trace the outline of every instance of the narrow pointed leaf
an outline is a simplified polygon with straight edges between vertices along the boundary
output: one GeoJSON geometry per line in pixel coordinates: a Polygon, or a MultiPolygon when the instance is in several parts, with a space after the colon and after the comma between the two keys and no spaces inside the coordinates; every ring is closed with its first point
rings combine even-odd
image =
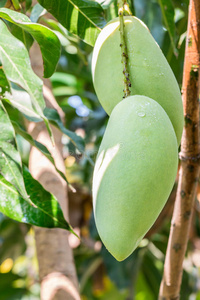
{"type": "Polygon", "coordinates": [[[42,121],[42,119],[38,113],[36,112],[34,108],[30,97],[28,93],[22,89],[12,88],[10,92],[5,92],[3,100],[4,100],[14,107],[18,109],[21,113],[23,113],[26,118],[30,121],[37,122],[42,121]]]}
{"type": "Polygon", "coordinates": [[[13,35],[22,42],[23,42],[23,43],[28,51],[31,47],[34,41],[33,37],[27,32],[18,26],[10,22],[7,22],[8,24],[9,29],[12,34],[13,35]]]}
{"type": "Polygon", "coordinates": [[[51,162],[54,166],[56,170],[63,179],[69,184],[64,173],[59,170],[56,166],[53,158],[51,154],[47,148],[41,143],[33,139],[32,136],[22,129],[16,122],[12,121],[12,124],[15,130],[15,132],[19,134],[25,139],[34,147],[35,147],[51,162]]]}
{"type": "Polygon", "coordinates": [[[36,23],[32,23],[30,19],[26,15],[4,8],[0,8],[0,17],[18,26],[22,29],[31,34],[34,39],[38,42],[42,54],[44,65],[44,77],[50,77],[54,72],[57,64],[60,57],[61,47],[59,40],[55,33],[48,28],[42,25],[36,23]]]}
{"type": "Polygon", "coordinates": [[[21,8],[19,1],[20,0],[11,0],[11,2],[15,10],[20,10],[21,8]]]}
{"type": "Polygon", "coordinates": [[[38,2],[52,14],[68,31],[78,36],[87,43],[94,46],[97,37],[101,30],[106,24],[105,20],[103,16],[104,12],[102,8],[98,3],[94,1],[84,0],[38,0],[38,2]]]}
{"type": "Polygon", "coordinates": [[[11,81],[18,84],[27,91],[30,96],[35,112],[43,119],[45,123],[49,133],[52,139],[52,133],[48,122],[43,113],[43,109],[45,108],[45,102],[43,96],[42,88],[43,84],[41,79],[34,73],[31,67],[30,62],[29,56],[26,48],[23,43],[13,36],[8,29],[4,22],[0,19],[0,57],[6,77],[11,81]]]}
{"type": "Polygon", "coordinates": [[[9,80],[18,84],[28,92],[30,96],[36,110],[40,115],[43,115],[43,111],[45,104],[42,94],[42,80],[36,76],[31,67],[28,53],[23,43],[17,39],[11,34],[6,26],[2,20],[0,20],[0,58],[6,75],[9,80]]]}
{"type": "Polygon", "coordinates": [[[16,145],[15,134],[14,130],[7,113],[0,100],[0,172],[6,179],[8,181],[15,186],[15,187],[25,199],[29,201],[24,184],[23,176],[22,171],[22,167],[21,158],[16,145]]]}
{"type": "Polygon", "coordinates": [[[31,8],[32,2],[32,0],[25,0],[26,4],[26,11],[27,11],[31,8]]]}
{"type": "Polygon", "coordinates": [[[58,113],[55,109],[49,108],[45,108],[44,113],[46,117],[52,125],[53,125],[59,129],[66,135],[67,135],[76,148],[82,153],[84,152],[85,147],[84,140],[79,136],[75,133],[65,128],[65,127],[62,122],[58,113]]]}
{"type": "Polygon", "coordinates": [[[171,0],[158,0],[159,3],[161,8],[164,21],[164,22],[169,34],[172,46],[175,54],[177,54],[177,50],[175,44],[175,27],[174,16],[175,14],[173,4],[171,0]]]}
{"type": "Polygon", "coordinates": [[[27,223],[38,226],[42,227],[55,228],[61,228],[66,229],[74,233],[71,227],[65,219],[62,212],[61,208],[57,200],[53,195],[48,192],[35,180],[32,177],[28,170],[25,167],[24,172],[24,180],[27,192],[33,204],[28,203],[8,181],[0,175],[0,211],[7,216],[17,221],[27,223]]]}
{"type": "Polygon", "coordinates": [[[2,68],[0,68],[0,96],[3,96],[6,92],[10,92],[10,85],[2,68]]]}

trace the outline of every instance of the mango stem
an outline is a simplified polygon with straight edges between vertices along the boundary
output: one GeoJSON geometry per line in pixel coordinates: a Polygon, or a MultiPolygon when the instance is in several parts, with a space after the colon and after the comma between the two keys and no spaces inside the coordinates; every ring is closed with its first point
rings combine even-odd
{"type": "Polygon", "coordinates": [[[119,7],[118,12],[120,24],[119,30],[120,32],[120,44],[121,50],[122,60],[121,60],[123,68],[124,84],[124,91],[123,89],[124,94],[123,98],[125,98],[131,95],[131,92],[129,88],[131,87],[131,82],[129,77],[130,77],[128,70],[128,55],[126,42],[124,26],[124,14],[131,14],[128,4],[125,2],[127,1],[119,0],[118,5],[119,7]]]}

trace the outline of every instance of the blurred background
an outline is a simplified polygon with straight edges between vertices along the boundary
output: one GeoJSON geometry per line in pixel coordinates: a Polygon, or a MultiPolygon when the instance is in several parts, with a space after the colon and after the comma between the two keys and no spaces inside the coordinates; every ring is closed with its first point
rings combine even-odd
{"type": "MultiPolygon", "coordinates": [[[[63,154],[65,158],[66,174],[69,181],[76,189],[77,193],[69,192],[69,202],[70,222],[75,230],[81,237],[81,242],[70,233],[69,241],[74,252],[74,256],[80,287],[81,296],[83,300],[122,300],[126,299],[145,300],[156,300],[162,276],[164,260],[170,227],[170,222],[176,191],[176,183],[161,216],[150,230],[137,249],[128,259],[119,263],[109,254],[100,241],[93,219],[91,189],[93,167],[88,157],[94,162],[109,118],[99,103],[94,91],[91,75],[91,64],[92,48],[71,34],[59,23],[42,15],[39,21],[54,30],[62,43],[62,52],[57,70],[50,79],[55,97],[65,114],[66,122],[66,127],[83,137],[86,143],[86,155],[78,152],[68,138],[63,136],[63,154]]],[[[18,223],[0,214],[0,300],[34,300],[39,299],[40,288],[33,230],[29,225],[18,223]]],[[[175,11],[174,19],[176,31],[175,44],[177,49],[176,53],[171,44],[169,35],[164,25],[161,8],[158,0],[136,0],[128,2],[134,15],[144,21],[164,53],[176,77],[181,89],[187,24],[188,1],[172,0],[175,11]]],[[[184,264],[183,280],[180,300],[200,300],[200,189],[195,204],[193,219],[193,226],[191,230],[189,244],[184,264]]],[[[28,165],[30,146],[21,136],[16,136],[24,163],[28,165]]],[[[117,4],[113,2],[106,10],[106,17],[107,21],[117,16],[117,4]]],[[[17,109],[7,106],[8,111],[21,125],[25,126],[17,109]]],[[[106,0],[102,2],[106,8],[106,0]]],[[[29,1],[30,8],[31,12],[31,1],[29,1]]]]}

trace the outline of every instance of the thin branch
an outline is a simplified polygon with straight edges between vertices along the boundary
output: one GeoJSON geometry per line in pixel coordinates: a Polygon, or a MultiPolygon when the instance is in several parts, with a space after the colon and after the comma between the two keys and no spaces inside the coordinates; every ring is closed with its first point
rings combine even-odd
{"type": "Polygon", "coordinates": [[[164,273],[160,288],[159,300],[176,300],[180,298],[180,289],[182,278],[182,266],[187,246],[189,233],[191,224],[195,197],[199,174],[199,157],[200,153],[199,140],[199,106],[200,78],[199,74],[200,62],[200,4],[199,0],[190,0],[187,39],[184,67],[183,84],[182,94],[184,110],[185,122],[181,144],[181,150],[180,157],[181,163],[179,180],[174,211],[171,224],[170,235],[167,250],[164,269],[164,273]]]}

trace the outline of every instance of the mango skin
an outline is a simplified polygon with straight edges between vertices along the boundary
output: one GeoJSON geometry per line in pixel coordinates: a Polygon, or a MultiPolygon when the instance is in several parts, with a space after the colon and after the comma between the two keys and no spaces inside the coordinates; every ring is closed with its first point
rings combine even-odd
{"type": "Polygon", "coordinates": [[[130,255],[138,245],[146,233],[155,221],[166,202],[171,191],[176,177],[178,162],[178,153],[176,136],[172,125],[167,115],[160,105],[154,100],[144,96],[137,95],[128,97],[117,105],[112,112],[98,153],[93,176],[93,204],[95,220],[98,232],[104,244],[108,250],[118,261],[122,261],[130,255]]]}
{"type": "MultiPolygon", "coordinates": [[[[128,59],[128,67],[131,83],[131,95],[145,95],[157,101],[164,109],[168,115],[173,125],[177,138],[178,146],[180,143],[184,122],[182,101],[179,87],[175,77],[166,59],[161,50],[144,23],[135,17],[129,16],[124,17],[125,27],[125,35],[127,47],[128,59]]],[[[105,110],[109,115],[115,106],[122,100],[124,87],[123,80],[123,67],[121,63],[120,35],[119,30],[119,19],[117,18],[106,25],[99,35],[95,44],[92,60],[92,73],[94,86],[98,99],[105,110]]]]}

